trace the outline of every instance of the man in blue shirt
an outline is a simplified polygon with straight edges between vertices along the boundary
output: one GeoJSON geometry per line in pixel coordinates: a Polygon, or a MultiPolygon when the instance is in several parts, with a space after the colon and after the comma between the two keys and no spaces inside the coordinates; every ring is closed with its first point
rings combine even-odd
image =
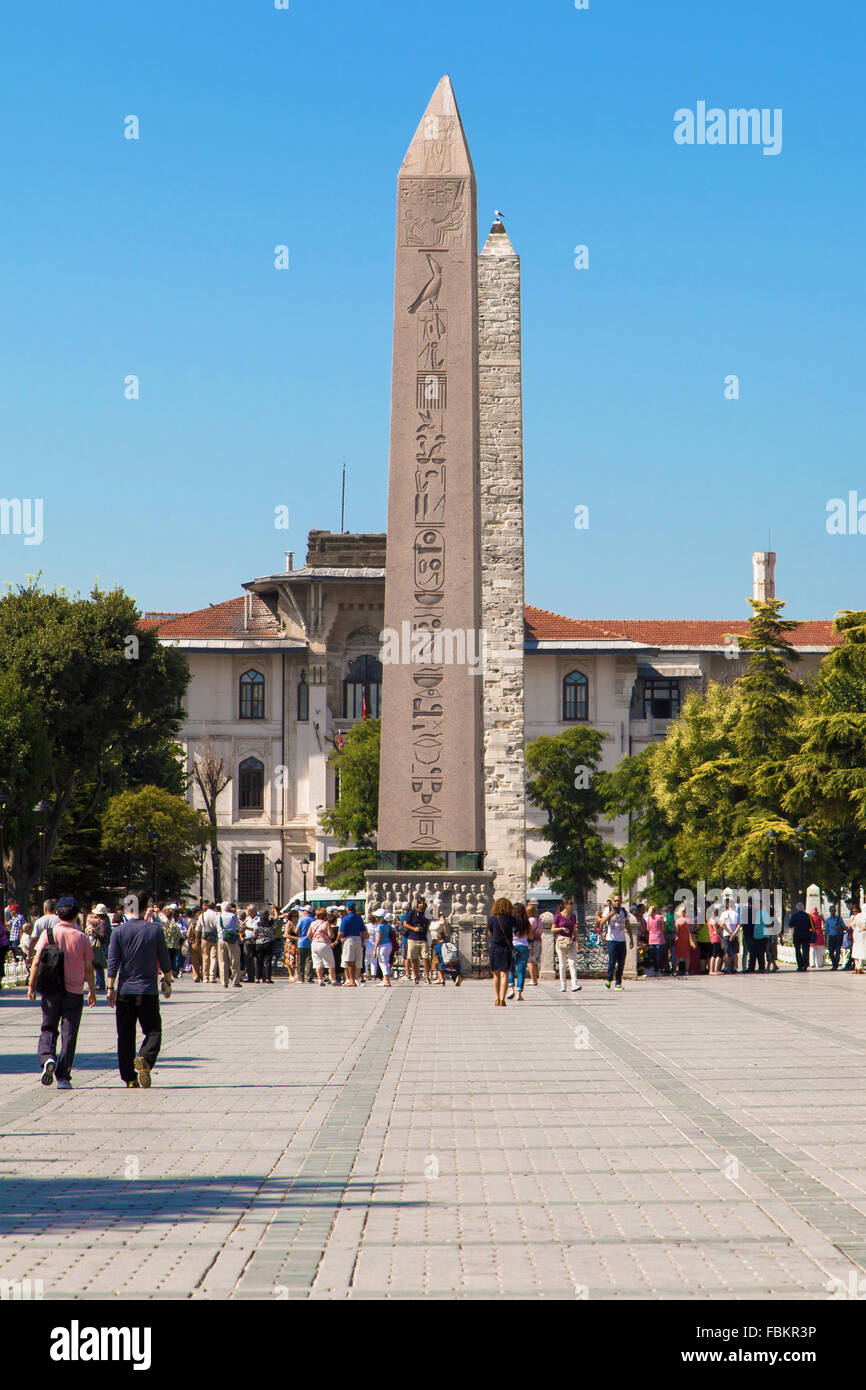
{"type": "Polygon", "coordinates": [[[302,983],[307,982],[314,983],[315,979],[312,965],[310,929],[315,920],[309,906],[305,904],[298,925],[298,980],[302,983]]]}
{"type": "Polygon", "coordinates": [[[347,912],[340,924],[338,940],[342,942],[342,966],[345,974],[344,987],[357,987],[357,975],[362,967],[363,959],[362,939],[366,928],[363,919],[355,909],[355,904],[350,902],[347,906],[347,912]]]}
{"type": "Polygon", "coordinates": [[[831,904],[830,914],[826,920],[825,929],[828,952],[830,956],[832,970],[838,970],[845,928],[845,923],[838,909],[838,904],[831,904]]]}
{"type": "Polygon", "coordinates": [[[152,1071],[160,1050],[162,1030],[158,991],[158,976],[161,971],[167,998],[172,976],[172,965],[161,924],[158,920],[148,922],[129,911],[123,923],[113,929],[109,948],[107,1000],[110,1006],[116,1008],[118,1070],[127,1088],[150,1087],[152,1071]],[[135,1044],[137,1022],[141,1027],[145,1038],[136,1056],[135,1044]]]}

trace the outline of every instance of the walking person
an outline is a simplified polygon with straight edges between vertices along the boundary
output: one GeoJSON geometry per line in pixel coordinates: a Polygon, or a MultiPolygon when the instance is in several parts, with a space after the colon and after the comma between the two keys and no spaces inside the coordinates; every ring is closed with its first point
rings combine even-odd
{"type": "Polygon", "coordinates": [[[864,912],[862,904],[858,904],[856,912],[850,923],[850,927],[853,939],[851,952],[855,973],[862,974],[866,969],[866,912],[864,912]]]}
{"type": "Polygon", "coordinates": [[[382,982],[382,987],[391,988],[391,959],[397,944],[397,934],[394,928],[391,914],[384,912],[376,927],[376,947],[377,961],[383,977],[382,982]]]}
{"type": "Polygon", "coordinates": [[[218,944],[219,936],[219,914],[212,903],[205,901],[199,920],[202,939],[202,965],[203,981],[207,983],[214,983],[218,982],[219,966],[218,944]]]}
{"type": "Polygon", "coordinates": [[[314,973],[312,959],[312,943],[310,930],[316,921],[308,905],[304,906],[297,927],[298,981],[302,984],[306,982],[314,983],[314,973]]]}
{"type": "Polygon", "coordinates": [[[630,947],[634,947],[634,938],[629,917],[622,904],[621,894],[616,893],[612,897],[607,911],[602,918],[608,954],[608,966],[605,987],[609,990],[613,981],[615,990],[623,990],[622,977],[627,954],[626,936],[630,947]]]}
{"type": "Polygon", "coordinates": [[[443,924],[433,951],[434,961],[441,984],[444,988],[446,981],[446,976],[451,975],[457,988],[462,984],[462,975],[458,947],[451,939],[451,929],[443,917],[443,924]]]}
{"type": "Polygon", "coordinates": [[[41,1084],[48,1086],[56,1078],[58,1089],[71,1089],[71,1075],[82,1014],[85,982],[88,990],[88,1007],[96,1006],[96,996],[92,944],[78,923],[79,905],[74,897],[63,897],[57,904],[58,925],[45,928],[37,945],[30,971],[28,997],[33,1002],[38,992],[42,992],[42,1021],[37,1054],[41,1067],[41,1084]],[[56,947],[59,953],[52,970],[45,952],[56,947]],[[60,1036],[60,1054],[57,1050],[58,1032],[60,1036]],[[41,969],[44,956],[46,969],[41,969]]]}
{"type": "Polygon", "coordinates": [[[496,1006],[506,1007],[506,996],[508,985],[508,977],[512,959],[512,946],[514,923],[512,902],[505,898],[499,898],[493,903],[492,912],[488,919],[489,959],[493,975],[496,1006]]]}
{"type": "Polygon", "coordinates": [[[663,972],[666,939],[665,932],[665,919],[663,913],[653,904],[649,904],[646,920],[649,948],[649,965],[657,979],[663,972]]]}
{"type": "Polygon", "coordinates": [[[385,909],[368,910],[364,945],[366,978],[371,982],[375,979],[378,971],[377,950],[377,941],[379,927],[385,916],[385,909]]]}
{"type": "Polygon", "coordinates": [[[242,964],[245,970],[245,978],[247,983],[252,984],[256,982],[256,936],[255,931],[258,919],[253,905],[249,905],[246,911],[241,929],[241,942],[243,954],[242,964]]]}
{"type": "Polygon", "coordinates": [[[363,919],[357,911],[354,903],[350,901],[347,905],[347,911],[340,923],[338,936],[342,949],[342,960],[345,974],[344,987],[357,987],[357,978],[363,967],[363,948],[362,943],[365,927],[363,919]]]}
{"type": "Polygon", "coordinates": [[[108,966],[108,1003],[116,1012],[118,1066],[121,1078],[127,1088],[149,1088],[161,1045],[162,1027],[159,1000],[159,977],[161,973],[163,990],[167,998],[171,993],[172,964],[161,923],[156,918],[149,922],[130,911],[121,924],[114,929],[109,947],[108,966]],[[144,1040],[136,1052],[136,1026],[141,1026],[144,1040]]]}
{"type": "Polygon", "coordinates": [[[90,941],[93,953],[93,960],[95,979],[95,985],[97,992],[106,992],[106,982],[105,971],[107,967],[107,944],[104,940],[105,935],[110,939],[110,929],[106,909],[104,922],[97,909],[105,906],[99,903],[88,915],[85,931],[90,941]]]}
{"type": "Polygon", "coordinates": [[[254,932],[255,964],[256,968],[255,981],[265,983],[273,983],[272,976],[273,954],[275,942],[275,934],[272,918],[266,909],[259,913],[254,932]]]}
{"type": "Polygon", "coordinates": [[[845,923],[838,909],[838,904],[833,903],[830,908],[830,913],[825,922],[827,949],[830,959],[832,971],[838,971],[845,929],[845,923]]]}
{"type": "MultiPolygon", "coordinates": [[[[518,1001],[522,1001],[530,950],[530,939],[531,927],[525,906],[521,903],[513,905],[514,925],[512,939],[512,960],[509,976],[509,991],[507,998],[512,1000],[515,996],[515,984],[518,1001]]],[[[444,985],[444,974],[441,981],[444,985]]]]}
{"type": "Polygon", "coordinates": [[[803,902],[797,902],[794,911],[791,915],[790,924],[793,934],[793,941],[797,970],[804,972],[809,969],[810,938],[812,930],[812,922],[804,907],[803,902]]]}
{"type": "Polygon", "coordinates": [[[824,931],[825,921],[818,907],[814,907],[809,914],[812,922],[812,931],[810,935],[810,966],[815,969],[824,969],[825,935],[824,931]]]}
{"type": "MultiPolygon", "coordinates": [[[[31,949],[34,949],[42,932],[49,926],[57,926],[60,920],[57,914],[57,903],[55,899],[49,898],[43,901],[43,914],[34,921],[31,939],[31,949]]],[[[107,948],[107,943],[104,943],[107,948]]]]}
{"type": "Polygon", "coordinates": [[[199,983],[203,981],[203,960],[201,914],[193,913],[190,918],[187,936],[187,942],[192,973],[194,982],[199,983]]]}
{"type": "Polygon", "coordinates": [[[330,983],[336,986],[337,980],[332,936],[333,928],[326,909],[322,908],[317,910],[315,919],[310,929],[313,964],[320,987],[325,985],[325,970],[327,970],[330,983]]]}
{"type": "Polygon", "coordinates": [[[554,918],[553,925],[555,956],[558,964],[561,992],[566,992],[566,965],[571,978],[572,993],[582,989],[577,977],[577,922],[572,898],[567,897],[562,900],[559,911],[554,918]]]}
{"type": "Polygon", "coordinates": [[[232,987],[242,988],[241,971],[241,929],[234,902],[224,901],[219,914],[218,939],[218,952],[220,979],[224,988],[228,988],[231,982],[232,987]]]}
{"type": "Polygon", "coordinates": [[[528,969],[531,983],[536,988],[539,984],[540,969],[543,939],[543,926],[537,900],[531,900],[527,905],[527,912],[531,928],[530,937],[528,969]]]}

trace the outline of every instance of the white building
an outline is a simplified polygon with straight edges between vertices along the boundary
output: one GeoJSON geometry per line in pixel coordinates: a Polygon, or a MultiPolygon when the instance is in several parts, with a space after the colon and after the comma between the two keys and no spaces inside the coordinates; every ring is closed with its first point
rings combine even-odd
{"type": "MultiPolygon", "coordinates": [[[[334,802],[335,780],[326,758],[343,732],[366,715],[378,716],[381,685],[378,638],[383,625],[385,536],[311,532],[305,567],[286,571],[247,582],[244,595],[196,612],[145,615],[144,625],[157,628],[161,642],[183,650],[192,672],[182,736],[189,770],[205,736],[231,777],[217,804],[223,887],[239,901],[277,897],[277,863],[282,862],[282,901],[303,888],[302,862],[309,862],[308,888],[337,844],[321,829],[321,811],[334,802]]],[[[730,683],[743,669],[735,638],[747,628],[746,620],[575,620],[527,605],[525,612],[525,712],[527,741],[583,721],[607,734],[603,764],[606,769],[661,738],[688,692],[703,689],[709,679],[730,683]]],[[[836,639],[829,621],[806,622],[789,638],[802,656],[798,674],[811,672],[836,639]]],[[[754,597],[773,597],[773,556],[754,556],[754,597]]],[[[547,848],[536,832],[542,817],[527,805],[527,872],[547,848]]],[[[625,823],[607,828],[608,837],[619,844],[625,839],[625,823]]],[[[194,784],[189,794],[194,806],[204,805],[194,784]]],[[[205,892],[213,888],[206,869],[205,892]]]]}

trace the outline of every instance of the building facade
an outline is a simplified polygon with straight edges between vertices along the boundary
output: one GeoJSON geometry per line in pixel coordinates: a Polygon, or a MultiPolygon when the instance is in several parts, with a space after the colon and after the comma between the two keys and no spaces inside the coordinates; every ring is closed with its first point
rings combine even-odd
{"type": "MultiPolygon", "coordinates": [[[[181,737],[189,775],[205,750],[222,760],[229,779],[217,806],[223,890],[239,901],[289,897],[314,885],[337,844],[321,827],[322,810],[334,804],[337,783],[327,758],[347,730],[364,717],[378,717],[381,705],[380,633],[384,622],[385,535],[312,532],[304,565],[296,570],[289,555],[285,571],[249,581],[240,597],[194,612],[145,615],[144,623],[185,654],[192,671],[181,737]]],[[[525,741],[584,722],[606,734],[602,766],[607,770],[661,738],[689,692],[703,690],[709,680],[731,683],[745,667],[735,638],[747,630],[747,620],[576,620],[526,605],[521,663],[525,741]]],[[[501,807],[503,832],[495,837],[497,871],[507,887],[526,878],[547,847],[539,835],[540,813],[523,801],[523,746],[506,742],[486,751],[487,813],[501,807]],[[525,812],[525,863],[508,873],[506,835],[519,844],[516,828],[525,812]]],[[[830,621],[811,621],[798,628],[789,639],[801,655],[799,675],[811,673],[835,640],[830,621]]],[[[754,557],[753,596],[772,597],[772,558],[762,553],[754,557]]],[[[626,837],[625,821],[603,827],[608,838],[621,845],[626,837]]],[[[499,668],[512,680],[519,665],[513,656],[504,668],[493,666],[484,679],[497,681],[499,668]]],[[[503,705],[503,690],[485,691],[485,707],[503,705]]],[[[192,779],[189,794],[192,805],[203,808],[203,797],[192,779]]],[[[204,892],[213,891],[207,865],[204,892]]]]}

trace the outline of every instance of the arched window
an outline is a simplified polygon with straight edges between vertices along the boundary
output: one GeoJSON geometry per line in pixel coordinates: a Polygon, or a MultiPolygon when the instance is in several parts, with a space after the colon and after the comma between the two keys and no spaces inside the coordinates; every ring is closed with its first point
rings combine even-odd
{"type": "Polygon", "coordinates": [[[562,722],[584,721],[588,719],[588,679],[578,671],[573,671],[564,678],[562,688],[562,722]]]}
{"type": "Polygon", "coordinates": [[[249,757],[239,764],[239,810],[264,809],[264,764],[254,757],[249,757]]]}
{"type": "Polygon", "coordinates": [[[309,687],[306,680],[306,674],[302,670],[297,689],[297,721],[306,723],[309,719],[309,687]]]}
{"type": "Polygon", "coordinates": [[[263,719],[265,714],[264,705],[265,682],[263,677],[258,671],[249,670],[241,676],[239,684],[239,719],[263,719]]]}
{"type": "Polygon", "coordinates": [[[354,719],[370,717],[378,718],[380,713],[381,697],[382,665],[377,657],[362,654],[350,662],[343,684],[343,719],[354,719]]]}

